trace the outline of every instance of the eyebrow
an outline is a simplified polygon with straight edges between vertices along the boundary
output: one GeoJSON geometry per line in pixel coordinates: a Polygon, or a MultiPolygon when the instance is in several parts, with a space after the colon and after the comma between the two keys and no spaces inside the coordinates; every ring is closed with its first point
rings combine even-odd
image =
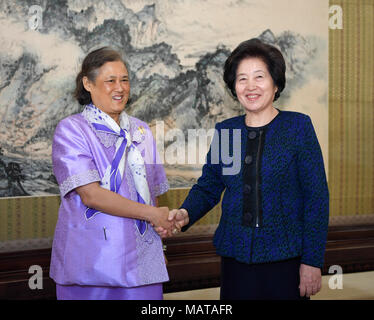
{"type": "MultiPolygon", "coordinates": [[[[249,74],[245,73],[239,73],[235,76],[237,77],[242,76],[246,76],[249,74]]],[[[257,70],[252,73],[264,73],[265,75],[265,71],[261,70],[257,70]]]]}
{"type": "MultiPolygon", "coordinates": [[[[116,79],[117,77],[113,75],[111,75],[106,78],[112,79],[116,79]]],[[[127,75],[125,75],[121,77],[122,79],[127,78],[128,80],[129,76],[127,75]]]]}

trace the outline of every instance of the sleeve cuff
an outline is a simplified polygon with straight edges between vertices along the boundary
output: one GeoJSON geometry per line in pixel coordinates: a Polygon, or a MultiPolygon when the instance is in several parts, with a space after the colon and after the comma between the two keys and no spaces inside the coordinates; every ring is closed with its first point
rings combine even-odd
{"type": "Polygon", "coordinates": [[[93,182],[101,181],[101,179],[97,170],[93,169],[94,170],[89,170],[69,177],[64,181],[60,184],[60,191],[61,197],[63,197],[71,191],[76,188],[93,182]]]}

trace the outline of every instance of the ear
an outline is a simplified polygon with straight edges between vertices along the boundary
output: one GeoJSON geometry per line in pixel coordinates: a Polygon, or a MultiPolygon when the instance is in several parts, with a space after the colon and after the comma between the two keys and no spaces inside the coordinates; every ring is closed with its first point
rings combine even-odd
{"type": "Polygon", "coordinates": [[[91,82],[88,78],[89,77],[85,76],[82,78],[82,82],[84,87],[86,91],[91,92],[92,83],[91,82]]]}

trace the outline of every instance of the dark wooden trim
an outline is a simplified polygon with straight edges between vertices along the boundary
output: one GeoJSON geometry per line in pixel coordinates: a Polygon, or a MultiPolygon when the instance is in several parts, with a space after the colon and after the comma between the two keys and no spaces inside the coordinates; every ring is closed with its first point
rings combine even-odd
{"type": "Polygon", "coordinates": [[[170,280],[164,286],[164,292],[171,292],[189,290],[204,288],[215,287],[220,285],[220,258],[216,253],[215,248],[212,242],[212,234],[206,235],[180,236],[164,240],[164,243],[167,247],[166,255],[168,260],[168,268],[170,280]]]}
{"type": "MultiPolygon", "coordinates": [[[[168,260],[168,266],[170,281],[164,285],[164,292],[172,292],[213,287],[219,286],[220,280],[220,257],[215,253],[215,249],[212,243],[212,234],[204,235],[181,235],[164,241],[167,247],[166,255],[168,260]]],[[[49,268],[51,249],[39,249],[18,252],[0,253],[0,299],[55,299],[55,284],[49,276],[49,268]],[[28,272],[30,265],[40,265],[43,270],[43,289],[30,290],[28,283],[29,279],[32,275],[28,272]]],[[[330,266],[337,265],[342,267],[344,273],[367,271],[374,270],[374,225],[359,226],[329,227],[323,274],[328,274],[330,266]]]]}
{"type": "Polygon", "coordinates": [[[41,249],[4,253],[0,253],[0,299],[51,299],[56,299],[55,289],[55,285],[53,281],[49,276],[49,267],[50,263],[51,249],[41,249]],[[33,265],[37,265],[41,267],[43,271],[43,289],[35,289],[33,290],[29,288],[29,279],[34,274],[29,274],[29,268],[33,265]]]}
{"type": "Polygon", "coordinates": [[[329,228],[328,238],[325,255],[325,262],[323,270],[323,274],[329,274],[329,268],[334,265],[338,265],[342,267],[344,273],[361,272],[374,270],[374,225],[365,225],[363,226],[338,226],[329,228]]]}

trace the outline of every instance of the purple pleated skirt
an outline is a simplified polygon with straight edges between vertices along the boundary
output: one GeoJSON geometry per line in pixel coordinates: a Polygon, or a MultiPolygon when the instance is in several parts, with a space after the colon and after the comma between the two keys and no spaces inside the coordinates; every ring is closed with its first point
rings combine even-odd
{"type": "Polygon", "coordinates": [[[163,300],[163,290],[162,283],[158,283],[149,285],[129,288],[119,287],[101,287],[89,286],[67,285],[62,285],[56,284],[56,294],[58,300],[163,300]]]}

